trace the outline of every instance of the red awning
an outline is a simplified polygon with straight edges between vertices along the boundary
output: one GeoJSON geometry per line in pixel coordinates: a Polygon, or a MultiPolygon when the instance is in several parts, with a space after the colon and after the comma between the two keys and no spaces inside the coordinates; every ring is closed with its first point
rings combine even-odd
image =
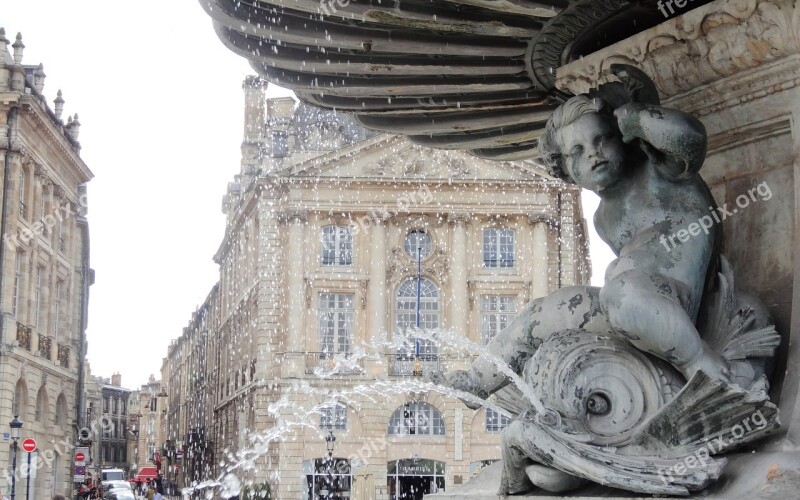
{"type": "Polygon", "coordinates": [[[156,467],[142,467],[138,473],[133,480],[135,482],[144,482],[149,479],[155,479],[159,476],[156,467]]]}

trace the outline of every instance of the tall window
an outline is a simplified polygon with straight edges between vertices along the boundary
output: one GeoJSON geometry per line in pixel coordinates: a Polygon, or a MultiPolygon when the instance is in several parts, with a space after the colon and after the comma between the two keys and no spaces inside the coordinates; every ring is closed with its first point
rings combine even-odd
{"type": "Polygon", "coordinates": [[[347,406],[343,404],[337,403],[338,404],[323,407],[320,411],[320,429],[325,430],[347,430],[347,406]]]}
{"type": "Polygon", "coordinates": [[[507,268],[514,267],[514,259],[515,261],[514,249],[515,243],[514,230],[507,228],[486,228],[483,233],[483,253],[484,267],[497,268],[507,268]]]}
{"type": "Polygon", "coordinates": [[[41,266],[37,266],[35,286],[35,316],[34,320],[35,324],[35,327],[38,331],[41,327],[41,292],[42,276],[45,269],[41,266]]]}
{"type": "Polygon", "coordinates": [[[21,287],[22,269],[22,256],[18,251],[15,256],[15,270],[14,287],[12,301],[12,314],[16,317],[18,313],[19,299],[19,295],[21,287]]]}
{"type": "Polygon", "coordinates": [[[352,245],[353,245],[351,228],[348,226],[326,226],[322,228],[322,248],[321,265],[344,266],[352,265],[352,245]]]}
{"type": "Polygon", "coordinates": [[[502,431],[505,427],[509,425],[511,421],[510,417],[507,416],[491,408],[486,408],[486,419],[485,423],[487,432],[497,432],[502,431]]]}
{"type": "Polygon", "coordinates": [[[441,413],[431,405],[427,403],[407,403],[396,410],[391,416],[388,429],[388,433],[394,435],[444,435],[445,431],[444,422],[441,413]]]}
{"type": "Polygon", "coordinates": [[[109,411],[109,397],[107,396],[106,395],[103,399],[103,413],[108,413],[109,411]]]}
{"type": "Polygon", "coordinates": [[[482,295],[481,300],[482,343],[485,345],[499,332],[506,328],[513,320],[516,314],[516,297],[510,296],[482,295]]]}
{"type": "Polygon", "coordinates": [[[53,336],[57,341],[58,337],[60,316],[60,304],[62,289],[62,280],[57,280],[55,285],[54,302],[53,334],[53,336]]]}
{"type": "Polygon", "coordinates": [[[25,218],[26,216],[26,199],[25,195],[26,185],[25,173],[23,169],[20,169],[19,178],[19,211],[20,217],[25,218]]]}
{"type": "Polygon", "coordinates": [[[64,225],[63,221],[59,220],[58,222],[57,239],[58,250],[62,252],[65,250],[65,236],[64,225]]]}
{"type": "Polygon", "coordinates": [[[323,356],[339,353],[349,353],[352,338],[354,321],[354,294],[321,293],[319,304],[319,349],[323,356]]]}
{"type": "MultiPolygon", "coordinates": [[[[409,278],[400,284],[397,291],[396,304],[396,323],[397,331],[401,332],[407,329],[417,327],[417,306],[418,284],[416,278],[409,278]]],[[[420,328],[429,329],[439,328],[439,292],[435,284],[426,278],[421,278],[419,285],[420,328]]]]}
{"type": "Polygon", "coordinates": [[[42,386],[39,391],[37,395],[35,410],[35,421],[40,422],[45,419],[48,402],[45,386],[42,386]]]}

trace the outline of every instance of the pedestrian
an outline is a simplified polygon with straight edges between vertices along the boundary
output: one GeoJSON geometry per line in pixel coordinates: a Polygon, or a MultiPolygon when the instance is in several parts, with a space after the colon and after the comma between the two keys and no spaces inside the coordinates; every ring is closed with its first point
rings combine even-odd
{"type": "Polygon", "coordinates": [[[149,486],[146,495],[146,499],[149,500],[153,500],[155,495],[155,489],[152,484],[150,485],[149,486]]]}

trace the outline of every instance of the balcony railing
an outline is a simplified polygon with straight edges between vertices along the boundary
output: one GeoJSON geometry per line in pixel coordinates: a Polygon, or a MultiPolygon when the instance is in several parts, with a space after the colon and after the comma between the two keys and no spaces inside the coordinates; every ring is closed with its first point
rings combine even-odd
{"type": "Polygon", "coordinates": [[[392,354],[387,356],[388,372],[389,376],[428,376],[432,373],[441,370],[440,357],[436,354],[422,354],[418,356],[403,354],[392,354]]]}
{"type": "Polygon", "coordinates": [[[45,335],[39,334],[38,337],[38,351],[41,356],[47,359],[51,359],[51,350],[52,342],[50,338],[45,335]]]}
{"type": "Polygon", "coordinates": [[[362,373],[363,364],[362,360],[353,358],[351,353],[308,352],[305,355],[305,374],[313,374],[316,368],[320,368],[327,371],[334,371],[339,374],[358,373],[362,373]]]}
{"type": "Polygon", "coordinates": [[[65,368],[69,368],[70,347],[59,343],[57,352],[58,360],[60,366],[65,368]]]}
{"type": "Polygon", "coordinates": [[[25,349],[29,351],[31,350],[31,341],[32,329],[20,323],[17,323],[17,340],[20,347],[25,349]]]}

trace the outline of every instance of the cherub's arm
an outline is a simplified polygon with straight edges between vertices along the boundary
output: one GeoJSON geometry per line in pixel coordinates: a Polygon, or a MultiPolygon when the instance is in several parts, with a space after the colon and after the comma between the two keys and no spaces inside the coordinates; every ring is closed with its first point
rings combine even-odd
{"type": "Polygon", "coordinates": [[[651,147],[646,149],[647,154],[655,157],[659,170],[671,180],[680,180],[690,178],[699,171],[705,158],[707,139],[707,135],[703,124],[695,117],[677,110],[650,104],[630,103],[616,109],[614,113],[617,118],[624,142],[629,142],[639,138],[651,147]]]}

